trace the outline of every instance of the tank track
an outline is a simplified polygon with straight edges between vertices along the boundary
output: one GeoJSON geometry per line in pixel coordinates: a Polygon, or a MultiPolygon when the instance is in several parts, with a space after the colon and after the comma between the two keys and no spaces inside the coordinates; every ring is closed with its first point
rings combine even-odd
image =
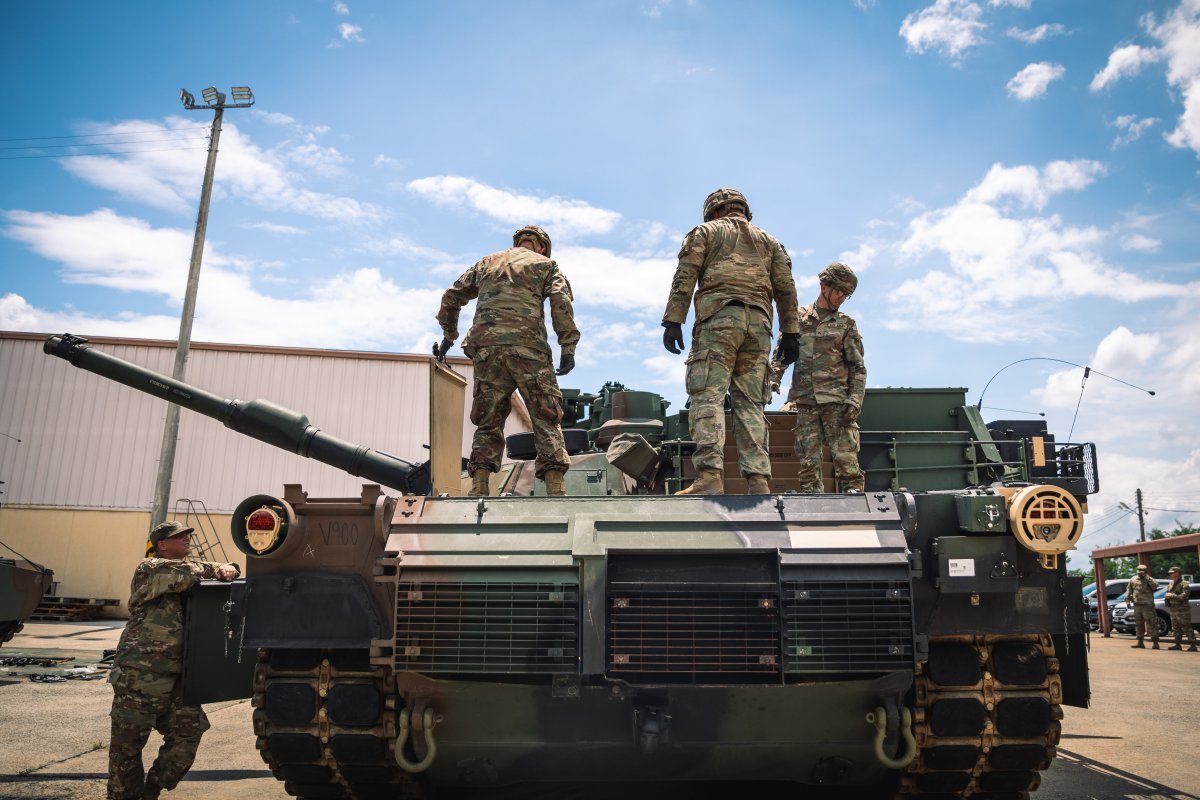
{"type": "Polygon", "coordinates": [[[341,799],[352,800],[420,800],[424,795],[420,782],[398,768],[394,757],[398,702],[390,669],[370,666],[366,650],[260,650],[254,677],[253,726],[260,755],[290,795],[311,800],[341,799]]]}
{"type": "Polygon", "coordinates": [[[901,775],[895,800],[1022,800],[1040,785],[1041,775],[1054,758],[1061,734],[1062,686],[1052,641],[1049,635],[931,636],[928,659],[918,663],[914,688],[914,731],[919,750],[916,758],[901,775]]]}

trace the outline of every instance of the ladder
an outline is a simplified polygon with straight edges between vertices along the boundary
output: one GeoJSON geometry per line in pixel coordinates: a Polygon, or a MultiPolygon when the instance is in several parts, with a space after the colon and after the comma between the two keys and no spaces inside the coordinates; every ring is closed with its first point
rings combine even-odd
{"type": "Polygon", "coordinates": [[[194,500],[180,497],[176,502],[173,520],[194,529],[190,537],[193,546],[188,561],[203,561],[221,563],[228,563],[228,559],[212,518],[203,500],[194,500]]]}

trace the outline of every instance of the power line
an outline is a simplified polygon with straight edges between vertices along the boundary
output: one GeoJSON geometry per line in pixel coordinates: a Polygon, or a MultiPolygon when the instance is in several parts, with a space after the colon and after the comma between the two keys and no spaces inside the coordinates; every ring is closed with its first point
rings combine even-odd
{"type": "Polygon", "coordinates": [[[172,137],[156,139],[133,139],[121,141],[111,141],[91,143],[74,143],[47,145],[0,146],[0,150],[37,150],[82,147],[117,146],[129,144],[138,144],[168,141],[176,142],[206,140],[204,136],[199,137],[193,136],[191,137],[172,137]]]}
{"type": "Polygon", "coordinates": [[[208,130],[207,126],[172,127],[151,128],[136,130],[125,130],[118,132],[51,136],[35,137],[24,137],[0,139],[0,142],[30,141],[55,140],[73,138],[88,138],[102,136],[114,136],[141,133],[160,133],[166,131],[187,131],[208,130]]]}
{"type": "Polygon", "coordinates": [[[207,149],[206,147],[195,147],[165,148],[87,153],[63,154],[54,154],[19,156],[0,156],[0,160],[19,160],[28,159],[61,158],[82,157],[127,154],[162,152],[207,149]]]}
{"type": "Polygon", "coordinates": [[[1094,530],[1089,531],[1081,536],[1080,540],[1100,532],[1122,520],[1129,515],[1133,513],[1132,509],[1126,510],[1123,515],[1094,530]]]}
{"type": "Polygon", "coordinates": [[[1200,513],[1200,509],[1171,509],[1146,506],[1146,510],[1149,510],[1172,513],[1200,513]]]}

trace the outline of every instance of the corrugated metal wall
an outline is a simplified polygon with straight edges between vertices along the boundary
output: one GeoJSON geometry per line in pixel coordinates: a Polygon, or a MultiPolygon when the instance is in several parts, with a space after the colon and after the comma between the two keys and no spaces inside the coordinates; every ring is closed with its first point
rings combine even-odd
{"type": "MultiPolygon", "coordinates": [[[[165,402],[86,372],[42,352],[43,337],[0,333],[0,480],[4,480],[4,504],[69,508],[148,509],[151,502],[166,408],[165,402]]],[[[313,425],[335,436],[416,462],[427,459],[428,423],[428,357],[259,347],[243,348],[195,344],[189,356],[186,381],[220,396],[244,400],[265,399],[307,415],[313,425]]],[[[218,422],[183,409],[171,497],[202,500],[211,512],[230,511],[249,494],[281,492],[284,483],[300,483],[314,496],[357,496],[364,480],[232,432],[218,422]]],[[[98,349],[167,375],[173,368],[174,348],[155,342],[96,338],[91,341],[98,349]]],[[[468,453],[472,428],[464,410],[464,455],[468,453]]],[[[471,365],[456,363],[454,368],[471,379],[471,365]]]]}

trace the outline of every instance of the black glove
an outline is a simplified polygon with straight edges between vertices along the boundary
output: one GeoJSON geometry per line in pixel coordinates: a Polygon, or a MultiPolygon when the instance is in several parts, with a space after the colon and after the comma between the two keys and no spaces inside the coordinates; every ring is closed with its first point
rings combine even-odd
{"type": "Polygon", "coordinates": [[[444,363],[449,350],[453,344],[453,340],[444,337],[439,345],[435,344],[433,349],[433,353],[437,359],[439,361],[444,363]]]}
{"type": "Polygon", "coordinates": [[[663,341],[664,347],[670,352],[676,354],[683,352],[684,344],[681,323],[665,322],[662,323],[664,328],[663,341]]]}
{"type": "Polygon", "coordinates": [[[856,423],[860,413],[860,407],[848,402],[843,405],[841,416],[841,421],[843,426],[850,426],[856,423]]]}
{"type": "Polygon", "coordinates": [[[565,375],[571,372],[575,365],[575,360],[573,355],[562,353],[560,356],[559,366],[555,374],[559,376],[565,375]]]}
{"type": "Polygon", "coordinates": [[[781,356],[781,360],[784,365],[794,364],[798,359],[800,346],[798,333],[785,333],[781,334],[779,345],[779,352],[781,356]]]}

